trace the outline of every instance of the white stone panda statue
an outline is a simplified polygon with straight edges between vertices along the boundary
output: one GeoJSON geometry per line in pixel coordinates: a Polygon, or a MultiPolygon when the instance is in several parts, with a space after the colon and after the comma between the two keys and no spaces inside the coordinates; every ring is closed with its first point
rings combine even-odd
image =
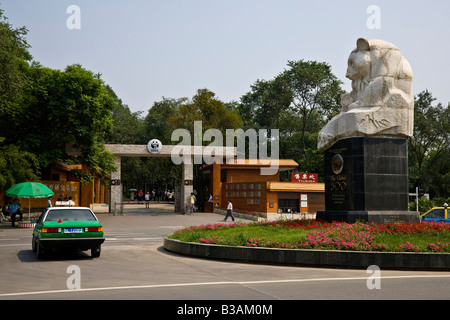
{"type": "Polygon", "coordinates": [[[338,140],[343,138],[359,136],[372,136],[401,137],[408,138],[412,136],[413,130],[414,99],[411,91],[412,81],[412,70],[408,62],[394,45],[382,40],[368,40],[360,37],[357,41],[357,47],[352,52],[348,60],[348,66],[346,77],[352,80],[352,92],[341,96],[341,113],[333,118],[319,133],[318,149],[325,150],[338,140]]]}

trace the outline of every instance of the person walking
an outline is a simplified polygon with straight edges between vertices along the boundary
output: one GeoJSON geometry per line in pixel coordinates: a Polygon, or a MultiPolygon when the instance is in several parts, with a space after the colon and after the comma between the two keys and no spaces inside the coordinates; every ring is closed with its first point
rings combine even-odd
{"type": "Polygon", "coordinates": [[[150,196],[149,192],[146,192],[145,197],[145,208],[149,208],[150,196]]]}
{"type": "Polygon", "coordinates": [[[195,206],[196,198],[194,194],[195,193],[191,193],[190,200],[190,214],[192,214],[195,210],[194,211],[195,206]]]}
{"type": "Polygon", "coordinates": [[[235,221],[235,219],[233,215],[233,206],[231,200],[228,200],[227,211],[226,215],[224,219],[224,221],[227,221],[227,218],[230,216],[232,219],[232,221],[235,221]]]}

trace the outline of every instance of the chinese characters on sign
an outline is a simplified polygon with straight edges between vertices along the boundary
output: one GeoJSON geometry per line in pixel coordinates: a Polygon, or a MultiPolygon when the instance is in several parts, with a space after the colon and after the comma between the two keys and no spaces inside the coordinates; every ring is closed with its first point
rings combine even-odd
{"type": "Polygon", "coordinates": [[[54,182],[56,183],[52,184],[54,183],[50,183],[46,184],[49,189],[55,192],[63,192],[72,193],[76,191],[76,186],[72,184],[73,185],[68,184],[68,185],[61,183],[54,182]]]}
{"type": "Polygon", "coordinates": [[[63,199],[71,197],[74,202],[78,205],[79,204],[80,190],[80,182],[70,181],[42,181],[42,183],[48,187],[48,188],[54,192],[55,196],[54,200],[59,199],[63,199]]]}
{"type": "Polygon", "coordinates": [[[318,174],[316,173],[292,173],[291,176],[291,182],[302,183],[317,183],[318,181],[318,174]]]}

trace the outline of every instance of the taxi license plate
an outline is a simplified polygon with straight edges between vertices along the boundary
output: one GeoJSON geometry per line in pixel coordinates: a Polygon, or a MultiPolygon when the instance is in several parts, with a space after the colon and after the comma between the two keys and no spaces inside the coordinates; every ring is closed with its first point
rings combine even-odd
{"type": "Polygon", "coordinates": [[[82,228],[65,228],[64,231],[64,233],[82,233],[82,228]]]}

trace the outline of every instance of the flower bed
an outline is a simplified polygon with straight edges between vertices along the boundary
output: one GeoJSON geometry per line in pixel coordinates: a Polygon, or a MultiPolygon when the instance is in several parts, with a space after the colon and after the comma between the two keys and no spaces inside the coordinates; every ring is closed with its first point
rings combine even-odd
{"type": "Polygon", "coordinates": [[[359,223],[352,224],[342,223],[323,223],[313,220],[282,220],[284,221],[224,224],[214,224],[188,227],[174,233],[169,238],[187,242],[191,242],[237,246],[294,249],[338,250],[400,252],[429,252],[450,253],[450,224],[429,222],[425,223],[409,223],[380,225],[359,223]]]}

